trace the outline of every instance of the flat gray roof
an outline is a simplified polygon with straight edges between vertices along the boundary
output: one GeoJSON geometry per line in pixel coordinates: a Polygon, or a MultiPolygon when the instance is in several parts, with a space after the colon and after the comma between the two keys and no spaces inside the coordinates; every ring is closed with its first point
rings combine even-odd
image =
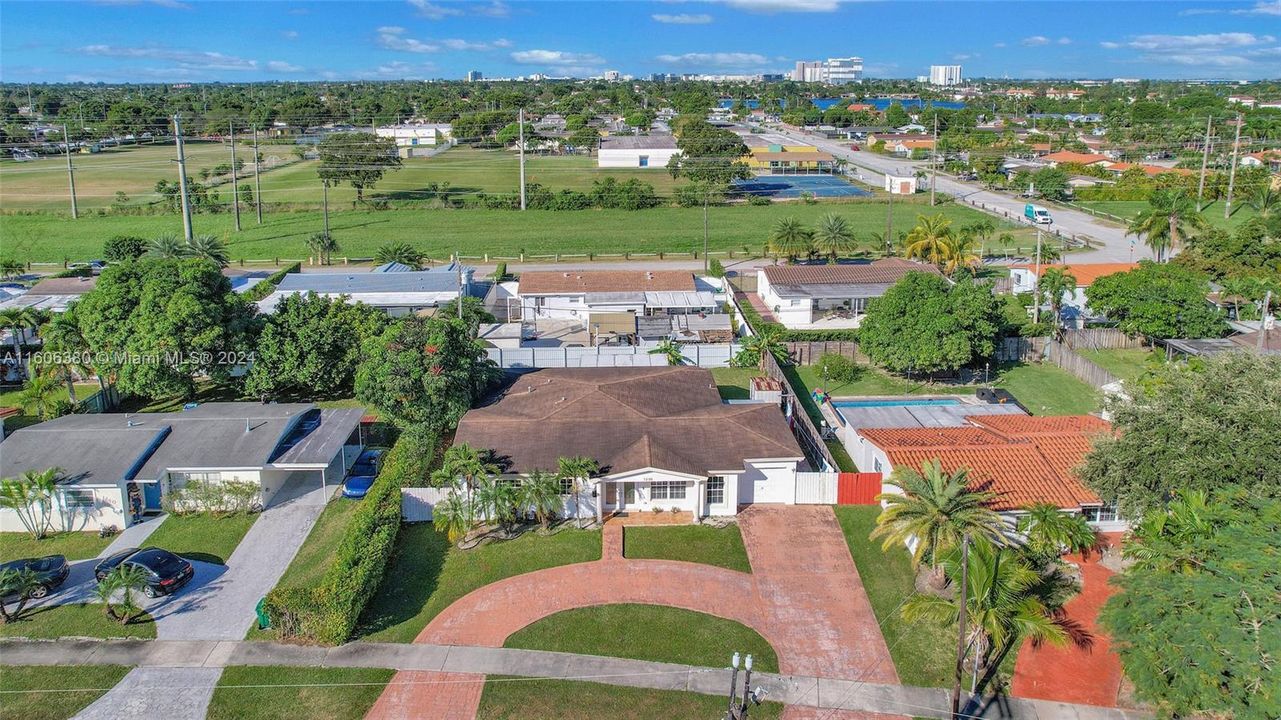
{"type": "Polygon", "coordinates": [[[674,150],[678,148],[675,137],[671,135],[648,135],[646,136],[614,136],[603,138],[601,142],[601,149],[655,149],[674,150]]]}
{"type": "Polygon", "coordinates": [[[361,272],[339,273],[292,273],[287,275],[278,286],[278,291],[346,294],[435,292],[458,291],[459,283],[456,272],[445,272],[438,270],[409,272],[361,272]]]}
{"type": "Polygon", "coordinates": [[[167,434],[169,428],[152,424],[128,426],[123,416],[69,415],[15,431],[0,446],[0,477],[15,477],[29,470],[40,471],[54,467],[60,468],[60,481],[68,484],[115,485],[124,480],[132,479],[157,443],[167,434]]]}
{"type": "Polygon", "coordinates": [[[273,465],[327,465],[345,444],[347,440],[359,425],[364,414],[363,408],[347,408],[343,409],[321,409],[314,416],[310,413],[303,418],[301,425],[288,436],[271,461],[273,465]]]}
{"type": "Polygon", "coordinates": [[[267,404],[252,402],[204,403],[193,409],[174,413],[136,414],[130,417],[135,422],[147,422],[171,427],[170,434],[144,465],[138,477],[145,480],[157,478],[168,470],[178,468],[249,468],[266,466],[273,452],[304,413],[315,407],[309,403],[267,404]]]}
{"type": "Polygon", "coordinates": [[[1026,415],[1025,411],[1013,404],[978,404],[962,403],[955,405],[936,405],[869,407],[839,407],[840,398],[833,398],[837,409],[853,429],[868,428],[910,428],[955,427],[968,425],[965,418],[977,415],[998,415],[1011,414],[1026,415]]]}

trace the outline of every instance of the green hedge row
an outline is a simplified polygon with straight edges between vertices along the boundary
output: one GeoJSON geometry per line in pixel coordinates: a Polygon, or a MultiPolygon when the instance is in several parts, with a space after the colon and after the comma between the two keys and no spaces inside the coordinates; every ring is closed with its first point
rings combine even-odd
{"type": "Polygon", "coordinates": [[[780,323],[766,321],[755,309],[750,302],[744,302],[740,304],[743,318],[753,330],[758,331],[767,326],[773,326],[779,328],[781,340],[785,342],[857,341],[857,330],[851,329],[819,330],[798,330],[788,329],[780,323]]]}
{"type": "Polygon", "coordinates": [[[353,636],[362,612],[379,587],[395,549],[397,535],[401,522],[401,487],[421,484],[423,443],[427,441],[419,434],[405,432],[387,454],[383,466],[360,507],[352,516],[325,575],[316,586],[307,588],[277,589],[268,594],[264,608],[282,637],[307,642],[331,645],[343,644],[353,636]]]}
{"type": "Polygon", "coordinates": [[[273,292],[283,280],[287,274],[301,272],[301,262],[295,262],[275,272],[246,292],[244,297],[250,302],[256,302],[264,299],[273,292]]]}

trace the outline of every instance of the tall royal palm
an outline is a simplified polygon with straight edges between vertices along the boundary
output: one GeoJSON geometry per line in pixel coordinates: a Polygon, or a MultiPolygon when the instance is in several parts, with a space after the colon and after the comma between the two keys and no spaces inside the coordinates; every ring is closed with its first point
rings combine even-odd
{"type": "Polygon", "coordinates": [[[835,263],[839,256],[853,252],[857,246],[853,232],[845,218],[835,213],[829,213],[821,217],[813,233],[813,244],[817,251],[828,256],[830,262],[835,263]]]}
{"type": "Polygon", "coordinates": [[[942,266],[952,254],[953,233],[950,227],[951,221],[941,214],[931,216],[918,216],[917,223],[906,236],[905,257],[920,259],[935,265],[942,266]]]}
{"type": "Polygon", "coordinates": [[[1005,544],[1006,525],[999,515],[985,506],[996,497],[990,492],[970,490],[967,485],[968,471],[963,468],[951,473],[944,471],[938,460],[923,463],[920,473],[906,465],[897,468],[887,482],[902,491],[882,493],[876,497],[885,506],[870,537],[883,539],[883,549],[887,551],[897,545],[915,543],[912,552],[913,565],[919,566],[924,560],[929,559],[932,582],[941,586],[946,581],[942,571],[942,561],[944,554],[960,545],[964,537],[999,545],[1005,544]]]}
{"type": "Polygon", "coordinates": [[[1193,232],[1205,229],[1209,223],[1197,211],[1195,201],[1181,191],[1162,189],[1154,192],[1149,200],[1149,206],[1138,214],[1129,224],[1126,234],[1142,237],[1146,245],[1153,250],[1158,262],[1164,262],[1169,251],[1179,246],[1193,232]]]}
{"type": "Polygon", "coordinates": [[[803,255],[807,255],[813,247],[812,240],[812,232],[801,224],[793,215],[779,219],[776,223],[769,238],[770,251],[777,255],[784,255],[790,260],[794,260],[803,255]]]}

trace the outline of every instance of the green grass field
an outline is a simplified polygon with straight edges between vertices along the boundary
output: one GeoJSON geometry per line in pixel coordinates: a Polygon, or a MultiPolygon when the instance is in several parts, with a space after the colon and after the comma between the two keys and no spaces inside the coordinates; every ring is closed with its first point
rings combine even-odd
{"type": "Polygon", "coordinates": [[[723,528],[689,525],[684,526],[654,527],[633,526],[625,528],[624,541],[624,554],[626,558],[639,559],[646,558],[685,561],[718,566],[742,572],[752,572],[739,527],[733,523],[723,528]]]}
{"type": "Polygon", "coordinates": [[[1077,349],[1077,353],[1098,365],[1110,373],[1124,381],[1133,382],[1149,370],[1149,363],[1153,357],[1163,357],[1152,348],[1125,348],[1121,349],[1105,349],[1101,350],[1077,349]]]}
{"type": "Polygon", "coordinates": [[[58,554],[64,555],[69,561],[96,557],[113,539],[101,537],[96,531],[82,531],[80,532],[61,532],[49,535],[37,541],[28,532],[8,532],[0,533],[0,562],[19,558],[36,557],[58,554]]]}
{"type": "MultiPolygon", "coordinates": [[[[623,687],[579,681],[513,678],[500,676],[487,676],[476,720],[595,720],[606,718],[612,720],[677,720],[722,718],[726,710],[726,698],[719,695],[705,695],[691,692],[623,687]]],[[[767,700],[762,705],[752,708],[750,716],[753,720],[776,720],[782,716],[783,704],[767,700]]]]}
{"type": "MultiPolygon", "coordinates": [[[[640,211],[591,209],[579,211],[429,210],[344,211],[331,213],[331,232],[341,247],[334,255],[337,264],[345,257],[370,257],[384,244],[404,241],[433,258],[444,259],[457,250],[466,256],[499,255],[505,256],[604,253],[691,253],[702,249],[702,209],[662,207],[640,211]]],[[[147,238],[166,233],[181,233],[181,216],[84,215],[78,220],[48,213],[0,215],[3,256],[24,261],[54,263],[102,257],[102,242],[116,234],[132,234],[147,238]]],[[[716,207],[710,210],[709,247],[713,250],[761,254],[774,222],[791,215],[811,227],[821,215],[832,212],[843,215],[865,248],[871,249],[870,233],[884,229],[885,206],[878,203],[818,204],[716,207]]],[[[246,217],[241,233],[235,233],[230,214],[195,215],[194,233],[219,235],[227,243],[233,263],[240,260],[306,259],[306,239],[323,228],[320,212],[268,213],[261,227],[246,217]]],[[[932,211],[927,205],[895,203],[895,227],[912,227],[918,215],[932,211]]],[[[979,212],[949,203],[936,209],[960,225],[979,218],[979,212]]]]}
{"type": "Polygon", "coordinates": [[[999,377],[993,384],[1010,392],[1032,415],[1055,415],[1086,414],[1099,410],[1102,396],[1095,389],[1064,370],[1049,364],[1018,364],[1000,369],[999,377]]]}
{"type": "MultiPolygon", "coordinates": [[[[146,612],[133,619],[127,626],[107,617],[101,604],[87,603],[45,606],[25,613],[19,622],[0,624],[0,637],[24,637],[34,639],[54,639],[68,636],[102,638],[128,638],[151,639],[156,637],[155,622],[146,612]]],[[[137,593],[138,600],[142,601],[142,593],[137,593]]]]}
{"type": "MultiPolygon", "coordinates": [[[[35,407],[25,408],[22,413],[4,419],[5,432],[9,432],[38,423],[40,419],[35,413],[35,407]]],[[[15,387],[0,392],[0,408],[7,407],[22,407],[21,395],[23,389],[15,387]]],[[[80,401],[99,391],[99,385],[95,383],[75,383],[77,398],[80,401]]],[[[60,384],[50,401],[69,401],[69,394],[64,384],[60,384]]],[[[7,246],[7,241],[0,232],[0,254],[7,246]]]]}
{"type": "Polygon", "coordinates": [[[73,716],[104,694],[127,674],[130,668],[110,665],[87,666],[0,666],[0,720],[64,720],[73,716]]]}
{"type": "Polygon", "coordinates": [[[271,720],[288,717],[306,718],[310,720],[359,720],[365,716],[394,674],[394,670],[373,668],[276,667],[270,666],[233,666],[225,669],[215,689],[206,716],[210,720],[271,720]]]}
{"type": "MultiPolygon", "coordinates": [[[[1224,218],[1224,203],[1219,200],[1203,208],[1202,215],[1212,226],[1231,230],[1255,216],[1256,212],[1241,198],[1234,202],[1234,211],[1229,219],[1224,218]]],[[[1083,201],[1075,204],[1129,220],[1149,206],[1147,201],[1083,201]]]]}
{"type": "Polygon", "coordinates": [[[200,514],[179,516],[169,515],[147,540],[147,545],[163,548],[192,560],[220,564],[224,564],[252,525],[258,518],[258,514],[246,514],[218,517],[211,515],[200,514]]]}

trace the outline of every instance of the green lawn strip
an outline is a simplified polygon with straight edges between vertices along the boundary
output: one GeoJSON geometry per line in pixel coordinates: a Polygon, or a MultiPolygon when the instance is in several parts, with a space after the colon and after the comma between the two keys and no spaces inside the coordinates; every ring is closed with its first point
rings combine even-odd
{"type": "Polygon", "coordinates": [[[1100,407],[1101,395],[1097,390],[1065,370],[1049,364],[1018,364],[1002,368],[994,385],[1007,390],[1033,415],[1056,415],[1085,414],[1097,411],[1100,407]]]}
{"type": "Polygon", "coordinates": [[[601,537],[599,531],[583,531],[563,524],[546,536],[531,531],[509,541],[494,542],[466,551],[453,546],[428,523],[403,525],[398,536],[396,553],[379,590],[366,609],[358,632],[362,640],[380,642],[411,642],[434,617],[455,601],[473,590],[505,578],[555,566],[598,560],[601,556],[601,537]]]}
{"type": "MultiPolygon", "coordinates": [[[[1224,206],[1222,201],[1215,201],[1204,207],[1201,215],[1211,226],[1231,230],[1255,216],[1257,212],[1246,203],[1236,203],[1236,208],[1229,219],[1224,218],[1224,206]]],[[[1079,201],[1077,205],[1119,217],[1128,220],[1150,207],[1148,201],[1079,201]]]]}
{"type": "MultiPolygon", "coordinates": [[[[725,712],[727,700],[723,695],[707,695],[683,691],[657,690],[607,685],[581,681],[514,678],[503,676],[487,676],[476,720],[596,720],[607,717],[611,720],[668,720],[698,718],[721,718],[725,712]]],[[[776,720],[781,717],[784,705],[776,702],[767,701],[751,710],[752,720],[776,720]]]]}
{"type": "Polygon", "coordinates": [[[507,639],[504,647],[595,655],[708,667],[725,667],[734,652],[752,654],[757,670],[773,672],[778,668],[776,654],[770,645],[755,631],[737,622],[702,613],[672,607],[637,604],[616,604],[568,610],[551,615],[516,632],[507,639]]]}
{"type": "MultiPolygon", "coordinates": [[[[404,241],[434,259],[444,259],[456,250],[465,255],[543,255],[595,253],[684,253],[702,250],[701,234],[690,229],[702,226],[702,208],[663,207],[640,211],[614,210],[550,211],[393,209],[332,212],[330,228],[341,249],[333,254],[337,263],[344,257],[372,257],[380,245],[404,241]]],[[[24,261],[55,262],[101,257],[103,239],[122,233],[150,237],[181,229],[180,215],[133,216],[129,215],[83,216],[77,220],[54,214],[0,215],[0,237],[6,238],[4,256],[24,261]]],[[[718,251],[761,254],[771,227],[781,218],[792,216],[812,227],[821,216],[832,211],[845,218],[856,237],[865,238],[885,225],[885,205],[874,202],[857,203],[779,204],[764,206],[729,206],[710,209],[709,248],[718,251]]],[[[230,213],[195,216],[195,232],[225,238],[233,266],[242,259],[308,258],[307,239],[323,227],[321,212],[267,212],[264,225],[246,224],[242,232],[235,233],[230,213]]],[[[987,216],[956,204],[932,209],[919,203],[894,203],[895,226],[911,227],[919,214],[943,213],[959,226],[987,216]]]]}
{"type": "Polygon", "coordinates": [[[1077,353],[1122,380],[1129,382],[1134,382],[1148,370],[1148,363],[1155,353],[1151,348],[1123,348],[1119,349],[1103,349],[1099,350],[1077,349],[1077,353]]]}
{"type": "Polygon", "coordinates": [[[838,472],[859,472],[858,468],[842,442],[840,440],[830,439],[825,442],[837,465],[838,472]]]}
{"type": "Polygon", "coordinates": [[[694,525],[651,527],[635,526],[625,528],[624,541],[624,556],[633,559],[660,559],[686,561],[722,567],[742,572],[752,572],[739,527],[735,523],[722,528],[694,525]]]}
{"type": "Polygon", "coordinates": [[[879,543],[868,539],[881,508],[875,506],[839,506],[834,509],[895,665],[901,681],[907,685],[939,687],[950,685],[955,655],[955,639],[947,629],[927,623],[910,623],[902,618],[899,608],[901,603],[914,592],[914,573],[907,550],[897,546],[884,553],[879,543]]]}
{"type": "Polygon", "coordinates": [[[214,691],[206,716],[210,720],[272,720],[289,717],[313,720],[358,720],[364,718],[396,671],[390,669],[256,666],[232,666],[225,669],[214,691]]]}
{"type": "Polygon", "coordinates": [[[82,666],[0,666],[0,710],[0,720],[64,720],[73,716],[104,694],[124,677],[131,668],[111,665],[86,665],[82,666]]]}
{"type": "Polygon", "coordinates": [[[36,557],[59,554],[65,556],[69,561],[96,557],[113,539],[100,537],[97,531],[82,531],[78,532],[61,532],[49,535],[39,541],[35,539],[27,532],[8,532],[0,533],[0,562],[21,558],[36,557]]]}
{"type": "MultiPolygon", "coordinates": [[[[14,623],[0,624],[0,637],[25,637],[35,639],[55,639],[61,637],[124,638],[154,639],[156,635],[154,620],[145,612],[125,626],[106,616],[103,605],[95,603],[44,606],[25,612],[21,620],[14,623]]],[[[138,594],[139,602],[143,598],[138,594]]]]}
{"type": "Polygon", "coordinates": [[[762,376],[762,372],[754,368],[728,368],[712,368],[711,370],[719,391],[722,400],[741,399],[750,399],[750,378],[762,376]]]}
{"type": "Polygon", "coordinates": [[[224,564],[249,529],[258,518],[258,514],[246,514],[221,517],[205,514],[185,515],[181,516],[169,515],[162,523],[146,540],[146,545],[163,548],[189,559],[212,563],[224,564]]]}
{"type": "MultiPolygon", "coordinates": [[[[24,408],[21,413],[4,419],[4,428],[6,433],[42,422],[34,412],[34,408],[28,409],[23,407],[21,398],[22,388],[16,387],[8,390],[0,391],[0,408],[11,407],[24,408]]],[[[75,383],[77,398],[80,401],[99,391],[99,384],[95,383],[75,383]]],[[[64,383],[59,385],[50,397],[50,402],[69,401],[69,393],[64,383]]],[[[0,251],[0,257],[9,257],[5,252],[0,251]]],[[[0,238],[3,238],[3,231],[0,231],[0,238]]],[[[5,244],[0,241],[0,247],[5,244]]]]}

